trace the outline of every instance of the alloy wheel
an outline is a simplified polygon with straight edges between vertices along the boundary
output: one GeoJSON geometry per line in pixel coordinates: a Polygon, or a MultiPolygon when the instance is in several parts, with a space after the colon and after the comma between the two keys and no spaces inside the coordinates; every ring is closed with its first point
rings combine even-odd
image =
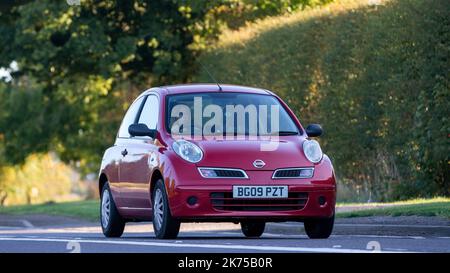
{"type": "Polygon", "coordinates": [[[102,208],[101,212],[102,220],[102,225],[105,229],[107,227],[109,222],[110,216],[110,208],[111,204],[110,195],[108,190],[104,190],[102,197],[102,208]]]}
{"type": "Polygon", "coordinates": [[[154,205],[153,212],[154,218],[153,216],[153,221],[155,221],[156,227],[158,230],[162,228],[161,227],[163,222],[164,211],[163,194],[161,190],[159,189],[157,189],[155,193],[154,205]]]}

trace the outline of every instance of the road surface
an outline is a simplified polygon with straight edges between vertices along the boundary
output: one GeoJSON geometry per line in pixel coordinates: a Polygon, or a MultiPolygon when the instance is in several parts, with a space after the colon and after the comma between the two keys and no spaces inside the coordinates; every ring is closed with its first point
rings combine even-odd
{"type": "Polygon", "coordinates": [[[241,233],[238,225],[227,223],[183,224],[179,236],[176,240],[158,240],[154,238],[151,223],[136,223],[128,224],[122,238],[114,239],[104,237],[99,226],[95,223],[85,222],[75,219],[42,215],[22,216],[12,216],[0,215],[0,253],[32,252],[49,253],[71,252],[94,253],[98,252],[191,253],[228,253],[325,252],[331,253],[350,252],[450,252],[450,220],[427,217],[372,217],[349,219],[337,219],[333,235],[329,239],[321,240],[312,240],[307,238],[302,227],[302,223],[272,223],[267,225],[265,234],[260,239],[246,239],[241,233]]]}

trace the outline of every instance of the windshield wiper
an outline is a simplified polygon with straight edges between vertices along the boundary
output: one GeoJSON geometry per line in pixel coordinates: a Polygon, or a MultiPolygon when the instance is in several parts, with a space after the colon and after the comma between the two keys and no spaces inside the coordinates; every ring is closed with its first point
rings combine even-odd
{"type": "Polygon", "coordinates": [[[294,135],[298,135],[298,132],[294,131],[281,131],[277,132],[272,132],[266,135],[276,136],[274,135],[285,136],[294,135]]]}

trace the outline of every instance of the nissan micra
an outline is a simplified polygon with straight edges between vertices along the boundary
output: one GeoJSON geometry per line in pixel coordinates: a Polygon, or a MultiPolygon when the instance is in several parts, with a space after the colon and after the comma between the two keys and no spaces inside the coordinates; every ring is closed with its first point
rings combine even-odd
{"type": "Polygon", "coordinates": [[[176,238],[182,222],[232,222],[240,224],[243,234],[248,237],[258,237],[263,234],[266,223],[288,221],[303,222],[307,235],[311,238],[328,238],[332,232],[335,212],[336,186],[334,171],[330,158],[323,154],[319,144],[314,138],[323,134],[319,124],[310,124],[305,130],[294,114],[282,100],[272,92],[264,89],[230,85],[206,84],[192,84],[151,88],[140,95],[131,105],[125,115],[118,132],[114,145],[105,151],[100,168],[99,179],[101,227],[106,237],[120,237],[127,222],[138,221],[152,221],[156,237],[162,239],[176,238]]]}

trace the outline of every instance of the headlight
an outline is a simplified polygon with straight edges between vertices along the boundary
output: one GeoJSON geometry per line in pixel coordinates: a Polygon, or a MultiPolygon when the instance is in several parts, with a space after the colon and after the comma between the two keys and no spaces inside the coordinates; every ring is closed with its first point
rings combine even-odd
{"type": "Polygon", "coordinates": [[[321,148],[319,144],[316,140],[305,140],[303,143],[303,150],[306,157],[309,161],[313,163],[317,163],[320,162],[323,156],[323,154],[321,148]]]}
{"type": "Polygon", "coordinates": [[[203,157],[203,153],[201,149],[196,145],[188,141],[184,140],[178,140],[174,142],[172,146],[175,152],[182,158],[187,161],[192,163],[196,163],[200,161],[203,157]]]}

